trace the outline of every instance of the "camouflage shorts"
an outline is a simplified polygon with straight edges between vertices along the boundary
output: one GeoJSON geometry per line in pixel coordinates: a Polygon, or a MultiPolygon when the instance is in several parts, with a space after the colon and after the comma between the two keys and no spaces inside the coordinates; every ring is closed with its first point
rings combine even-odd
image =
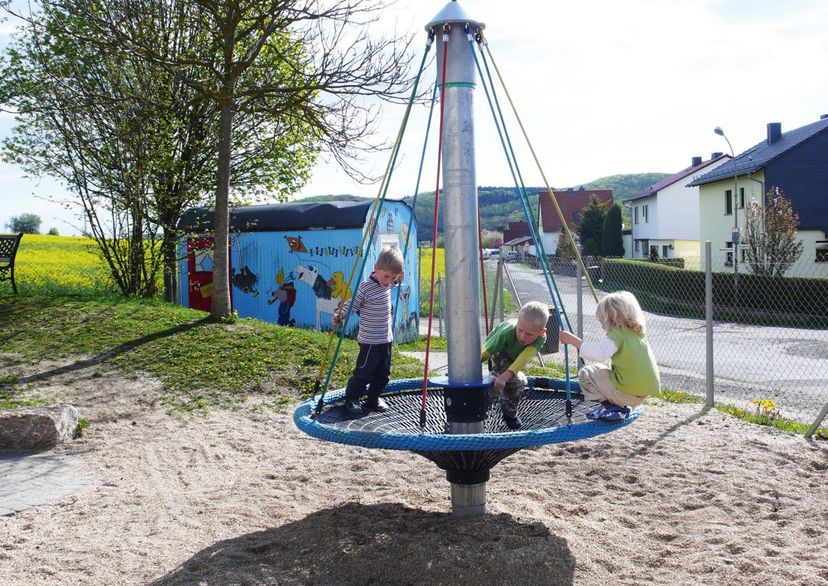
{"type": "MultiPolygon", "coordinates": [[[[506,384],[502,392],[498,391],[492,386],[489,390],[489,399],[493,403],[500,399],[501,403],[501,409],[504,416],[512,418],[516,416],[518,403],[525,389],[527,382],[527,378],[521,370],[506,384]]],[[[513,360],[504,353],[499,353],[492,356],[492,364],[491,373],[496,376],[501,374],[508,369],[513,360]]]]}

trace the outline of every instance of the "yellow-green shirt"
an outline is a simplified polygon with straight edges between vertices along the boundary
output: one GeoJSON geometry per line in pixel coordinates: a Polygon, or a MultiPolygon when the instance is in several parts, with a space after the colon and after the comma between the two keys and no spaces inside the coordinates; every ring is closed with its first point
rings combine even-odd
{"type": "Polygon", "coordinates": [[[629,328],[614,328],[608,332],[607,337],[615,343],[617,350],[611,359],[611,378],[614,386],[625,393],[635,396],[648,396],[657,393],[660,389],[660,380],[658,368],[653,354],[644,337],[639,335],[629,328]]]}
{"type": "Polygon", "coordinates": [[[508,370],[515,374],[522,370],[528,362],[542,347],[546,339],[546,335],[542,334],[530,345],[524,346],[517,340],[516,333],[517,320],[508,320],[502,322],[491,331],[487,337],[482,350],[482,360],[484,361],[494,354],[504,352],[512,361],[508,370]]]}

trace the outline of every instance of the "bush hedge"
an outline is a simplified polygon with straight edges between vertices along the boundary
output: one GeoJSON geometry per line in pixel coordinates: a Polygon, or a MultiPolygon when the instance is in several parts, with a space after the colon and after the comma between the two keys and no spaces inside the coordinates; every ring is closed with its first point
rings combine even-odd
{"type": "MultiPolygon", "coordinates": [[[[744,311],[828,318],[828,279],[796,277],[772,277],[745,273],[738,276],[738,291],[735,286],[733,273],[713,273],[713,306],[727,306],[744,311]]],[[[625,259],[603,259],[601,263],[603,282],[602,288],[609,290],[626,289],[635,292],[648,293],[664,300],[704,305],[705,293],[705,273],[700,271],[686,270],[658,263],[625,259]]]]}

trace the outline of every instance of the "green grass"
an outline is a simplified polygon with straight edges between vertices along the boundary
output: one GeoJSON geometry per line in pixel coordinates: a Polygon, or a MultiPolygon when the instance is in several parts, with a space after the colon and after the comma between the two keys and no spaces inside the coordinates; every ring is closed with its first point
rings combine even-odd
{"type": "MultiPolygon", "coordinates": [[[[162,395],[144,398],[148,403],[159,402],[172,411],[208,411],[213,405],[238,403],[254,396],[277,406],[308,395],[313,389],[329,340],[329,334],[307,330],[287,328],[252,319],[239,319],[230,324],[210,322],[204,313],[153,300],[132,299],[114,295],[95,298],[50,295],[20,296],[11,301],[0,297],[0,325],[5,352],[12,352],[34,362],[46,357],[55,360],[74,360],[82,367],[101,363],[113,365],[129,373],[145,372],[164,382],[162,395]]],[[[332,387],[343,386],[352,370],[359,347],[354,341],[345,339],[331,379],[332,387]]],[[[399,378],[421,376],[422,363],[394,350],[394,377],[399,378]]],[[[2,387],[7,408],[30,400],[13,380],[9,378],[2,387]]],[[[322,371],[322,381],[327,374],[328,358],[322,371]]]]}
{"type": "Polygon", "coordinates": [[[32,392],[27,386],[20,384],[16,376],[9,374],[0,374],[0,409],[10,409],[20,407],[34,407],[50,404],[49,398],[38,395],[32,392]]]}
{"type": "MultiPolygon", "coordinates": [[[[409,342],[398,344],[397,347],[400,351],[409,351],[426,352],[427,340],[426,335],[422,335],[416,340],[409,342]]],[[[444,337],[432,336],[430,350],[437,352],[447,352],[447,338],[444,337]]]]}
{"type": "MultiPolygon", "coordinates": [[[[786,432],[802,435],[809,429],[810,425],[779,417],[772,402],[767,407],[767,401],[754,400],[757,405],[755,413],[728,403],[715,403],[714,408],[721,412],[754,424],[774,427],[786,432]]],[[[654,397],[674,403],[704,404],[706,399],[702,396],[671,389],[664,389],[654,397]]],[[[828,428],[820,427],[813,434],[813,439],[823,439],[828,440],[828,428]]]]}

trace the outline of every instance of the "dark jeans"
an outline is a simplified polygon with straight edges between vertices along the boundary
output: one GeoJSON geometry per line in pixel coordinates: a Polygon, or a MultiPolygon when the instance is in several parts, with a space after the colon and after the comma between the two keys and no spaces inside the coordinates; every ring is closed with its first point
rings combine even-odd
{"type": "Polygon", "coordinates": [[[357,399],[366,393],[366,386],[369,399],[378,397],[385,388],[390,379],[391,367],[391,356],[392,342],[382,344],[359,344],[360,349],[353,375],[349,379],[346,389],[346,396],[351,399],[357,399]]]}

